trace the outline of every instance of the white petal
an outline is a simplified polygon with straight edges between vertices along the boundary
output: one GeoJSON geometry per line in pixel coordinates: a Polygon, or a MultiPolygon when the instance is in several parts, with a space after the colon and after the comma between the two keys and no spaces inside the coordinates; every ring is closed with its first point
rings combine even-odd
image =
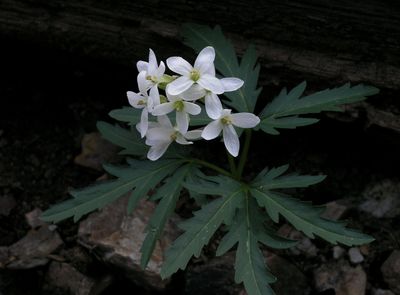
{"type": "Polygon", "coordinates": [[[167,65],[170,70],[181,75],[188,76],[190,75],[190,73],[193,69],[193,68],[186,60],[181,57],[180,57],[174,56],[176,57],[171,57],[167,59],[167,65]]]}
{"type": "Polygon", "coordinates": [[[223,110],[221,102],[217,95],[213,93],[210,93],[205,96],[205,106],[207,115],[212,119],[216,120],[217,119],[221,116],[222,110],[223,110]]]}
{"type": "Polygon", "coordinates": [[[208,90],[216,94],[221,94],[225,91],[224,90],[222,83],[221,84],[220,80],[213,76],[208,74],[203,74],[197,82],[199,85],[208,90]]]}
{"type": "Polygon", "coordinates": [[[228,151],[232,156],[237,157],[239,152],[240,144],[237,133],[232,125],[224,125],[223,128],[223,138],[225,146],[228,151]]]}
{"type": "Polygon", "coordinates": [[[177,126],[179,130],[179,132],[183,134],[187,132],[189,124],[189,117],[187,113],[183,111],[179,112],[176,112],[176,120],[177,126]]]}
{"type": "Polygon", "coordinates": [[[229,92],[234,91],[238,89],[243,86],[244,82],[244,81],[238,78],[230,77],[232,78],[224,78],[220,79],[221,84],[222,83],[225,92],[229,92]]]}
{"type": "Polygon", "coordinates": [[[204,88],[197,84],[193,84],[192,86],[181,94],[180,95],[184,100],[189,101],[194,101],[199,99],[205,96],[206,95],[206,91],[204,88]]]}
{"type": "Polygon", "coordinates": [[[159,88],[155,85],[150,89],[149,98],[151,98],[152,104],[149,108],[151,111],[155,106],[160,105],[160,97],[158,89],[159,88]]]}
{"type": "Polygon", "coordinates": [[[163,116],[159,116],[158,115],[157,120],[160,124],[162,126],[169,129],[173,129],[173,127],[170,120],[167,115],[161,115],[163,116]]]}
{"type": "Polygon", "coordinates": [[[168,101],[173,102],[177,101],[181,101],[182,99],[181,100],[180,95],[172,95],[167,92],[166,93],[168,101]]]}
{"type": "Polygon", "coordinates": [[[259,124],[260,120],[257,116],[251,113],[247,113],[243,112],[245,113],[240,113],[232,114],[231,116],[232,120],[232,124],[239,127],[244,128],[252,128],[259,124]]]}
{"type": "Polygon", "coordinates": [[[152,83],[148,80],[146,79],[147,73],[146,71],[143,71],[138,74],[137,79],[138,86],[140,93],[141,93],[147,96],[147,91],[150,87],[152,83]]]}
{"type": "Polygon", "coordinates": [[[194,103],[187,102],[183,102],[184,104],[184,111],[192,115],[196,115],[200,114],[201,110],[201,107],[198,105],[194,103]]]}
{"type": "Polygon", "coordinates": [[[143,71],[147,71],[148,67],[148,62],[142,61],[138,61],[136,65],[139,72],[143,71]]]}
{"type": "Polygon", "coordinates": [[[154,161],[160,158],[166,151],[171,142],[169,141],[167,142],[162,142],[158,145],[151,146],[147,154],[148,159],[154,161]]]}
{"type": "Polygon", "coordinates": [[[203,131],[202,129],[198,129],[189,131],[184,135],[185,137],[186,138],[190,140],[197,140],[201,138],[201,135],[203,131]]]}
{"type": "Polygon", "coordinates": [[[180,134],[178,134],[176,139],[175,141],[180,144],[185,145],[193,144],[193,142],[185,140],[187,139],[185,138],[180,134]]]}
{"type": "Polygon", "coordinates": [[[156,106],[154,108],[152,112],[152,115],[157,116],[165,115],[173,111],[174,109],[173,102],[166,102],[168,103],[163,103],[156,106]]]}
{"type": "Polygon", "coordinates": [[[143,138],[148,130],[148,113],[147,108],[144,108],[141,115],[140,128],[141,137],[143,138]]]}
{"type": "Polygon", "coordinates": [[[147,69],[148,75],[152,76],[156,76],[158,67],[157,62],[156,56],[155,55],[152,49],[149,49],[149,56],[148,71],[147,69]]]}
{"type": "Polygon", "coordinates": [[[171,140],[170,135],[171,131],[173,131],[174,130],[168,128],[162,127],[158,127],[154,128],[148,129],[146,136],[146,142],[144,142],[148,145],[154,145],[154,143],[162,141],[169,141],[171,140]]]}
{"type": "Polygon", "coordinates": [[[181,93],[190,88],[191,85],[193,85],[194,81],[189,78],[185,76],[182,76],[168,84],[166,90],[170,95],[177,95],[181,93]]]}
{"type": "Polygon", "coordinates": [[[212,66],[215,59],[215,51],[213,47],[209,46],[201,50],[195,62],[194,67],[196,69],[201,73],[204,73],[212,66]]]}
{"type": "Polygon", "coordinates": [[[209,140],[216,138],[221,132],[222,128],[222,125],[220,121],[218,120],[217,120],[209,123],[204,129],[201,135],[204,139],[209,140]]]}
{"type": "Polygon", "coordinates": [[[165,66],[164,62],[161,61],[159,66],[156,72],[156,76],[160,78],[161,77],[164,75],[165,70],[165,66]]]}
{"type": "Polygon", "coordinates": [[[209,74],[213,76],[214,76],[216,75],[215,68],[214,64],[206,70],[203,74],[209,74]]]}
{"type": "Polygon", "coordinates": [[[135,108],[139,108],[140,109],[145,107],[145,105],[143,104],[138,105],[139,101],[146,101],[146,98],[145,98],[141,95],[131,91],[128,91],[127,94],[128,100],[130,105],[135,108]]]}

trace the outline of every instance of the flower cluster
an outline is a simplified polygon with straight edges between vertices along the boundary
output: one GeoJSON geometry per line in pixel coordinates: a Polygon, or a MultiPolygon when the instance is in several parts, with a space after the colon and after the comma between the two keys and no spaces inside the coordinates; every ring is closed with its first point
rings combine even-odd
{"type": "Polygon", "coordinates": [[[172,76],[165,74],[166,67],[162,61],[158,64],[155,53],[150,49],[148,62],[140,60],[137,64],[138,73],[137,80],[139,93],[128,91],[127,94],[130,105],[135,108],[142,109],[140,122],[136,126],[142,138],[146,137],[146,144],[150,146],[147,156],[150,160],[158,160],[165,152],[173,141],[183,145],[193,144],[192,140],[201,139],[210,140],[218,137],[222,130],[223,140],[226,148],[231,155],[235,157],[239,154],[240,142],[234,126],[242,128],[254,128],[261,120],[253,113],[231,113],[231,109],[224,109],[219,96],[225,92],[236,91],[244,84],[241,79],[233,77],[218,79],[216,75],[214,66],[215,54],[214,48],[209,46],[203,49],[197,57],[193,66],[181,57],[176,56],[168,58],[166,62],[169,69],[177,75],[172,76]],[[190,122],[190,116],[200,115],[203,105],[207,115],[212,121],[202,129],[189,130],[190,122]],[[175,111],[175,125],[172,124],[169,116],[175,111]],[[149,120],[149,114],[156,118],[156,122],[149,120]],[[160,94],[159,89],[165,89],[165,96],[160,94]]]}

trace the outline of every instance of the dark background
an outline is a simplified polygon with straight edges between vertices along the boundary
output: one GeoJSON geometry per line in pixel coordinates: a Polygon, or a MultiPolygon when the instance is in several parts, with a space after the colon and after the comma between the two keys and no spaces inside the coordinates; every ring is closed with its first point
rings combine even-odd
{"type": "MultiPolygon", "coordinates": [[[[136,60],[147,58],[148,48],[152,48],[160,60],[176,54],[193,60],[194,52],[183,45],[179,32],[180,24],[188,22],[212,25],[220,24],[240,55],[251,42],[256,46],[262,67],[260,81],[263,91],[260,97],[261,104],[267,103],[284,87],[292,87],[304,80],[308,81],[307,93],[341,85],[346,82],[370,84],[382,89],[380,94],[370,98],[365,102],[346,107],[344,113],[320,115],[321,124],[283,132],[278,136],[255,135],[248,174],[256,173],[262,166],[290,163],[293,170],[307,173],[322,172],[329,175],[327,181],[315,188],[310,189],[307,198],[319,204],[335,200],[349,198],[355,209],[362,200],[362,194],[368,186],[388,179],[398,184],[400,157],[400,101],[400,4],[396,1],[367,0],[363,1],[196,1],[171,0],[167,1],[77,1],[34,1],[0,0],[0,7],[0,167],[0,195],[11,195],[18,203],[9,216],[0,216],[0,246],[8,246],[24,236],[28,228],[24,222],[24,214],[36,207],[43,209],[67,197],[67,191],[72,187],[86,186],[103,173],[75,165],[73,159],[80,151],[80,144],[83,134],[94,131],[96,120],[113,121],[106,116],[109,110],[127,105],[125,91],[136,89],[136,60]]],[[[353,220],[354,225],[377,238],[372,247],[372,254],[363,266],[368,276],[368,293],[374,288],[388,288],[378,269],[392,250],[399,247],[400,232],[394,226],[399,219],[375,219],[351,208],[347,217],[353,220]]],[[[41,294],[44,269],[25,272],[0,271],[0,291],[4,287],[4,294],[41,294]],[[27,281],[26,285],[17,285],[15,280],[22,277],[27,281]]],[[[60,228],[63,237],[67,239],[66,247],[73,247],[76,225],[66,221],[60,228]]],[[[136,289],[127,282],[123,281],[122,285],[136,289]]],[[[114,291],[120,288],[115,284],[109,288],[114,291]]]]}

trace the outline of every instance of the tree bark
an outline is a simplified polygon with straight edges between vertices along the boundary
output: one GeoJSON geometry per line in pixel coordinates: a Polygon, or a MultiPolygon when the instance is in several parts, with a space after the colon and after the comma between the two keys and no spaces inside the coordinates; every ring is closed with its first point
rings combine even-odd
{"type": "Polygon", "coordinates": [[[0,36],[2,40],[16,39],[31,42],[81,55],[110,60],[116,63],[132,65],[134,61],[147,55],[148,47],[154,48],[162,58],[182,52],[187,55],[190,51],[183,46],[179,34],[179,26],[186,21],[212,25],[220,24],[241,54],[250,42],[255,44],[260,55],[260,62],[271,78],[278,73],[287,71],[308,77],[327,79],[335,83],[350,81],[355,83],[362,82],[393,90],[400,89],[400,5],[391,1],[368,0],[360,1],[329,0],[243,1],[226,0],[220,1],[211,0],[195,1],[176,0],[162,1],[118,1],[106,0],[100,1],[58,0],[46,1],[0,0],[0,36]]]}

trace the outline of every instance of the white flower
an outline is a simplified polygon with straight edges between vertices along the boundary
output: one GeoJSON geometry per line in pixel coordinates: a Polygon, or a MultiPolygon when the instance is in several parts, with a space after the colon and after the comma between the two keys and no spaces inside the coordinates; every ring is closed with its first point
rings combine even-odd
{"type": "Polygon", "coordinates": [[[201,107],[194,103],[185,101],[182,96],[177,96],[171,95],[167,93],[167,97],[169,101],[161,104],[155,107],[152,114],[156,116],[165,115],[175,110],[176,112],[176,121],[178,129],[183,135],[187,132],[189,125],[189,114],[194,115],[198,115],[201,111],[201,107]]]}
{"type": "MultiPolygon", "coordinates": [[[[192,142],[187,140],[183,134],[175,127],[171,123],[169,119],[166,115],[157,117],[159,123],[147,131],[145,143],[150,146],[150,148],[147,154],[148,159],[154,161],[160,158],[166,151],[171,143],[175,141],[180,144],[185,145],[192,144],[192,142]]],[[[188,132],[187,134],[191,139],[197,137],[195,133],[188,132]]]]}
{"type": "Polygon", "coordinates": [[[157,60],[155,55],[152,49],[149,49],[149,60],[148,62],[142,61],[138,61],[137,64],[137,68],[139,72],[139,73],[143,72],[147,73],[145,74],[146,82],[146,88],[148,89],[158,84],[162,78],[164,74],[165,70],[165,64],[161,61],[159,65],[157,64],[157,60]]]}
{"type": "Polygon", "coordinates": [[[224,88],[220,80],[215,77],[214,63],[215,55],[214,47],[207,46],[201,51],[195,61],[194,66],[191,65],[181,57],[171,57],[167,59],[167,65],[172,71],[182,75],[182,76],[168,84],[166,91],[172,95],[177,95],[188,89],[194,84],[196,83],[205,89],[217,94],[221,94],[224,92],[224,88]]]}
{"type": "MultiPolygon", "coordinates": [[[[206,112],[209,117],[213,119],[217,119],[223,109],[222,104],[218,96],[214,93],[210,91],[206,90],[199,85],[198,84],[194,84],[187,90],[182,94],[186,100],[195,100],[204,97],[205,106],[206,112]]],[[[231,77],[229,78],[224,78],[220,79],[224,89],[224,92],[228,92],[235,91],[243,85],[244,81],[238,78],[231,77]]]]}
{"type": "Polygon", "coordinates": [[[140,122],[138,126],[142,138],[145,136],[148,129],[148,113],[153,111],[153,107],[160,104],[160,98],[159,93],[157,87],[152,87],[148,96],[146,86],[146,72],[142,70],[139,74],[137,78],[139,93],[131,92],[133,91],[128,91],[127,94],[128,100],[131,106],[138,109],[142,109],[141,118],[140,122]]]}
{"type": "Polygon", "coordinates": [[[237,156],[239,152],[240,144],[238,136],[233,126],[236,126],[242,128],[252,128],[259,124],[260,120],[257,116],[251,113],[241,113],[231,114],[231,110],[227,109],[223,109],[220,113],[217,119],[208,124],[204,129],[201,135],[204,139],[209,140],[213,139],[219,136],[220,133],[223,132],[223,140],[226,148],[231,155],[235,157],[237,156]]]}

